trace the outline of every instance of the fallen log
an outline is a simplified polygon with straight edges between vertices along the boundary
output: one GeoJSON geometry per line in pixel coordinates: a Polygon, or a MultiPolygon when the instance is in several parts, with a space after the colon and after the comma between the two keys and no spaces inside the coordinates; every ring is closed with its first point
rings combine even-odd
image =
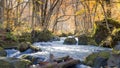
{"type": "Polygon", "coordinates": [[[54,59],[53,61],[58,63],[66,61],[71,57],[69,56],[65,56],[63,57],[54,59]]]}
{"type": "Polygon", "coordinates": [[[41,68],[59,68],[57,64],[57,62],[52,62],[54,63],[49,63],[45,65],[40,67],[41,68]]]}
{"type": "Polygon", "coordinates": [[[58,67],[61,68],[66,68],[72,66],[73,66],[80,63],[80,60],[69,60],[69,61],[58,63],[58,67]]]}

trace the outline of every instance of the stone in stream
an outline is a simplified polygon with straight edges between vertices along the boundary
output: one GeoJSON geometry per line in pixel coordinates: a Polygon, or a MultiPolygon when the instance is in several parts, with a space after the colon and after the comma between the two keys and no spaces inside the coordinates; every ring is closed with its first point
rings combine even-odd
{"type": "Polygon", "coordinates": [[[32,62],[32,64],[39,64],[39,63],[44,61],[46,58],[41,56],[37,57],[37,56],[28,55],[24,55],[20,58],[25,59],[26,59],[32,62]]]}
{"type": "Polygon", "coordinates": [[[111,67],[115,67],[120,68],[120,45],[116,45],[114,48],[114,49],[111,54],[110,58],[108,60],[108,66],[111,67]]]}
{"type": "MultiPolygon", "coordinates": [[[[93,53],[86,57],[86,58],[84,62],[85,64],[93,67],[95,64],[94,60],[95,61],[97,61],[96,58],[98,57],[105,58],[103,59],[108,59],[110,56],[110,52],[106,51],[103,51],[99,52],[93,53]]],[[[97,58],[99,59],[101,58],[97,58]]]]}
{"type": "Polygon", "coordinates": [[[107,65],[107,59],[106,58],[98,57],[97,57],[94,62],[94,64],[93,68],[101,68],[101,67],[105,68],[107,65]]]}
{"type": "Polygon", "coordinates": [[[41,49],[32,45],[31,43],[27,42],[23,42],[19,45],[18,49],[20,52],[24,52],[29,49],[33,50],[34,52],[41,51],[43,51],[41,49]]]}
{"type": "Polygon", "coordinates": [[[74,38],[67,38],[64,40],[64,44],[70,45],[74,45],[77,44],[77,40],[74,38]]]}
{"type": "Polygon", "coordinates": [[[31,66],[31,62],[28,60],[15,58],[1,57],[0,58],[0,68],[28,68],[29,66],[30,64],[31,66]]]}
{"type": "Polygon", "coordinates": [[[5,50],[1,47],[0,48],[0,56],[5,57],[3,56],[7,56],[7,54],[5,50]]]}
{"type": "Polygon", "coordinates": [[[56,36],[52,36],[54,37],[50,40],[53,41],[60,41],[60,37],[56,36]]]}

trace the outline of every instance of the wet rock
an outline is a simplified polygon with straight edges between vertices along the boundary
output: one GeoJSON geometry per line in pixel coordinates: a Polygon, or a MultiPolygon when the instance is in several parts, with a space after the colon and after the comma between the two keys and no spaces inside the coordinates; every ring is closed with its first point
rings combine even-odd
{"type": "Polygon", "coordinates": [[[18,49],[20,52],[24,52],[29,49],[31,49],[33,52],[42,51],[41,49],[32,45],[31,43],[27,42],[23,42],[19,45],[18,49]]]}
{"type": "Polygon", "coordinates": [[[44,61],[45,59],[45,57],[42,57],[38,56],[40,57],[29,55],[24,55],[20,58],[25,59],[26,59],[32,62],[32,64],[39,64],[39,63],[44,61]]]}
{"type": "Polygon", "coordinates": [[[115,67],[120,68],[120,45],[116,45],[114,48],[114,49],[111,53],[110,58],[108,59],[108,63],[107,61],[109,67],[115,67]]]}
{"type": "Polygon", "coordinates": [[[0,56],[5,57],[3,56],[7,56],[7,52],[1,47],[0,48],[0,56]]]}
{"type": "Polygon", "coordinates": [[[75,45],[77,42],[75,38],[67,38],[64,40],[64,44],[73,45],[75,45]]]}
{"type": "Polygon", "coordinates": [[[30,64],[31,66],[31,62],[27,60],[24,59],[12,58],[0,57],[0,68],[28,68],[29,66],[30,64]]]}
{"type": "Polygon", "coordinates": [[[97,57],[94,62],[94,66],[92,67],[97,68],[101,68],[101,67],[105,68],[107,65],[107,59],[106,58],[98,57],[97,57]]]}
{"type": "Polygon", "coordinates": [[[60,37],[56,36],[55,36],[50,40],[53,41],[60,41],[60,37]]]}
{"type": "Polygon", "coordinates": [[[107,62],[109,67],[118,67],[120,64],[120,55],[114,54],[112,54],[108,60],[108,62],[107,62]]]}
{"type": "Polygon", "coordinates": [[[106,51],[103,51],[99,52],[93,53],[86,57],[85,61],[83,62],[86,64],[92,66],[94,65],[94,62],[97,57],[99,57],[107,59],[110,57],[110,52],[106,51]]]}
{"type": "Polygon", "coordinates": [[[91,37],[89,37],[85,35],[82,35],[78,37],[78,44],[81,45],[97,45],[97,44],[93,38],[91,37]]]}
{"type": "Polygon", "coordinates": [[[30,48],[30,44],[25,43],[27,42],[24,42],[20,43],[20,44],[18,48],[19,51],[22,52],[23,52],[30,48]]]}

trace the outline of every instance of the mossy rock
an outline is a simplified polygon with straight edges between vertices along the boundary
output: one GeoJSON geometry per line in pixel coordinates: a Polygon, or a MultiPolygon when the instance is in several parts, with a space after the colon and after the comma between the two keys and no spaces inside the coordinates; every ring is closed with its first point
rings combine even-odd
{"type": "Polygon", "coordinates": [[[26,59],[32,62],[32,64],[37,64],[44,61],[46,59],[42,57],[39,57],[31,55],[24,55],[20,57],[23,59],[26,59]]]}
{"type": "Polygon", "coordinates": [[[15,58],[10,58],[4,57],[0,57],[0,68],[28,68],[29,66],[30,64],[31,66],[31,62],[28,60],[15,58]]]}
{"type": "Polygon", "coordinates": [[[32,45],[30,45],[30,50],[31,48],[34,52],[41,51],[42,51],[42,49],[38,47],[36,47],[32,45]]]}
{"type": "Polygon", "coordinates": [[[19,44],[18,49],[20,52],[23,52],[30,48],[30,44],[27,43],[27,42],[23,42],[19,44]]]}
{"type": "Polygon", "coordinates": [[[86,64],[92,66],[94,65],[94,62],[97,57],[99,57],[107,59],[110,57],[110,52],[104,51],[101,52],[93,53],[86,57],[85,61],[83,62],[86,64]]]}
{"type": "Polygon", "coordinates": [[[33,42],[44,42],[51,41],[54,35],[53,35],[51,31],[47,30],[42,30],[44,31],[34,31],[30,33],[33,33],[34,32],[33,42]]]}
{"type": "Polygon", "coordinates": [[[0,56],[4,57],[8,55],[7,54],[5,50],[1,47],[0,48],[0,56]]]}
{"type": "Polygon", "coordinates": [[[35,52],[39,51],[43,51],[39,48],[34,46],[29,42],[24,42],[20,43],[20,45],[18,46],[18,50],[21,52],[23,52],[27,50],[28,49],[30,49],[35,52]]]}
{"type": "Polygon", "coordinates": [[[67,38],[64,40],[64,44],[73,45],[77,43],[76,39],[74,38],[67,38]]]}
{"type": "Polygon", "coordinates": [[[89,37],[85,35],[82,35],[78,37],[78,44],[81,45],[97,45],[97,44],[93,38],[91,37],[89,37]]]}
{"type": "Polygon", "coordinates": [[[114,36],[115,37],[117,32],[114,32],[115,29],[119,29],[120,27],[120,23],[119,22],[112,19],[107,19],[108,23],[109,29],[107,28],[105,18],[104,20],[98,21],[95,22],[94,26],[94,30],[93,34],[94,32],[93,37],[95,40],[95,41],[97,44],[103,46],[104,47],[108,46],[106,47],[114,47],[116,43],[116,40],[114,40],[114,36]],[[109,38],[113,38],[111,40],[107,39],[109,38]],[[116,33],[115,34],[115,35],[112,34],[116,33]],[[108,44],[109,41],[110,44],[108,44]],[[110,32],[109,30],[110,28],[110,32]]]}

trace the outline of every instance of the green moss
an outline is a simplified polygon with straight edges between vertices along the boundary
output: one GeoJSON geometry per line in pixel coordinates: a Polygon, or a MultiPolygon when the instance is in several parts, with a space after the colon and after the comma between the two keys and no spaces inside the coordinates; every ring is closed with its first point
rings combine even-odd
{"type": "Polygon", "coordinates": [[[85,64],[92,66],[94,65],[94,62],[97,57],[101,57],[107,59],[110,57],[110,52],[106,52],[102,51],[104,52],[93,53],[86,57],[85,62],[84,60],[85,64]]]}
{"type": "Polygon", "coordinates": [[[67,38],[64,40],[64,44],[68,44],[73,45],[71,44],[76,44],[77,42],[75,38],[67,38]]]}
{"type": "Polygon", "coordinates": [[[44,42],[51,41],[54,36],[51,31],[47,30],[42,30],[44,31],[34,31],[34,36],[33,41],[36,42],[44,42]]]}
{"type": "Polygon", "coordinates": [[[94,38],[96,43],[99,45],[103,46],[104,47],[114,47],[117,42],[113,39],[116,39],[114,38],[116,35],[118,29],[120,29],[120,23],[118,21],[111,19],[107,19],[109,28],[110,28],[110,32],[108,29],[106,25],[106,23],[105,18],[104,20],[98,21],[96,21],[94,25],[94,29],[92,37],[94,38]],[[110,38],[112,39],[109,39],[110,38]]]}
{"type": "Polygon", "coordinates": [[[81,45],[97,45],[97,44],[94,39],[94,38],[84,35],[82,35],[78,37],[78,44],[81,45]]]}
{"type": "Polygon", "coordinates": [[[0,48],[0,56],[4,57],[8,55],[7,54],[5,50],[1,47],[0,48]]]}
{"type": "Polygon", "coordinates": [[[23,42],[19,44],[18,49],[20,52],[23,52],[30,48],[30,44],[26,43],[27,42],[23,42]]]}
{"type": "Polygon", "coordinates": [[[31,62],[28,60],[15,58],[12,58],[0,57],[0,68],[27,68],[30,64],[31,66],[31,62]]]}
{"type": "Polygon", "coordinates": [[[30,33],[27,32],[23,33],[19,36],[18,37],[19,42],[32,42],[31,35],[31,33],[30,33]]]}
{"type": "Polygon", "coordinates": [[[14,42],[18,41],[17,37],[12,34],[13,33],[8,32],[7,31],[5,40],[10,41],[16,41],[14,42]]]}

